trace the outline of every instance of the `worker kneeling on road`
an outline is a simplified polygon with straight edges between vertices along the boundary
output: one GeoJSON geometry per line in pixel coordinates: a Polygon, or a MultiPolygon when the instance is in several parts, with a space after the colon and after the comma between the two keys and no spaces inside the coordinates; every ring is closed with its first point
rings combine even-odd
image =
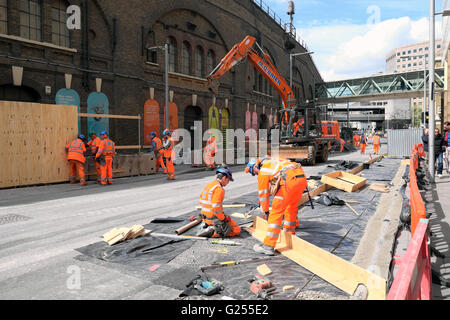
{"type": "Polygon", "coordinates": [[[253,247],[256,252],[268,255],[273,255],[275,246],[282,229],[288,233],[295,234],[295,229],[298,225],[298,204],[307,185],[307,180],[300,164],[291,162],[287,160],[270,158],[266,157],[261,159],[249,161],[245,171],[253,175],[258,175],[258,186],[259,202],[261,210],[268,216],[268,230],[263,245],[257,244],[253,247]],[[269,212],[269,196],[274,196],[270,213],[269,212]]]}
{"type": "Polygon", "coordinates": [[[230,181],[234,181],[232,177],[232,171],[226,166],[223,165],[216,170],[216,179],[207,185],[203,190],[200,197],[201,211],[203,217],[204,227],[205,229],[198,233],[197,236],[210,237],[216,238],[223,237],[232,237],[240,234],[241,229],[237,223],[228,216],[223,213],[223,208],[222,203],[224,198],[225,192],[224,188],[230,181]]]}

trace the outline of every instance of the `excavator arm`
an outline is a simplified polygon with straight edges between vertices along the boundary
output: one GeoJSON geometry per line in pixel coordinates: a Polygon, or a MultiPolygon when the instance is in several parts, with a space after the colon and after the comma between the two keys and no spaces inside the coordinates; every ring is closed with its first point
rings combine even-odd
{"type": "Polygon", "coordinates": [[[273,65],[268,56],[256,42],[255,38],[247,35],[241,42],[233,46],[233,47],[210,74],[208,77],[208,82],[209,88],[216,96],[218,93],[218,86],[219,84],[217,79],[221,77],[234,66],[246,59],[248,59],[252,64],[264,77],[280,95],[282,100],[284,109],[295,105],[295,97],[292,90],[285,80],[279,73],[273,65]],[[252,47],[256,44],[264,57],[260,57],[252,47]]]}

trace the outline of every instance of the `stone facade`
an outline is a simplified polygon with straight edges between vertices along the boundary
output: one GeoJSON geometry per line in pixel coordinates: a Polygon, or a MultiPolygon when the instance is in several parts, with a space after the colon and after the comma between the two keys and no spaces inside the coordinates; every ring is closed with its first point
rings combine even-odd
{"type": "MultiPolygon", "coordinates": [[[[102,91],[109,98],[109,113],[120,115],[143,115],[144,103],[149,97],[151,88],[155,89],[155,100],[160,104],[160,128],[164,129],[164,105],[165,97],[164,74],[164,56],[163,51],[147,52],[146,47],[162,46],[169,37],[176,43],[177,53],[174,72],[169,73],[169,90],[173,91],[173,102],[178,106],[178,127],[183,128],[187,121],[197,117],[202,119],[204,131],[208,126],[208,111],[213,99],[212,93],[208,91],[206,77],[209,72],[206,57],[209,51],[214,52],[214,64],[218,63],[227,52],[247,35],[254,36],[271,58],[278,71],[289,81],[289,53],[306,52],[304,48],[284,31],[280,24],[267,14],[253,0],[174,0],[170,1],[156,0],[149,1],[137,0],[120,1],[98,0],[60,0],[32,1],[40,3],[41,13],[41,41],[32,41],[20,37],[20,0],[8,0],[8,34],[0,34],[0,99],[55,103],[55,95],[58,90],[65,87],[64,73],[73,74],[71,89],[77,90],[81,100],[80,112],[87,112],[87,96],[96,90],[96,78],[102,78],[102,91]],[[77,4],[81,9],[81,30],[70,30],[70,47],[52,44],[52,8],[62,4],[66,6],[77,4]],[[23,66],[22,88],[13,86],[12,66],[23,66]],[[191,47],[190,69],[187,75],[183,67],[183,42],[191,47]],[[201,68],[197,67],[195,51],[200,47],[204,55],[201,68]],[[192,94],[197,95],[196,106],[193,106],[192,94]],[[45,87],[51,87],[51,92],[46,92],[45,87]],[[192,110],[197,110],[197,116],[192,114],[192,110]]],[[[216,105],[220,109],[225,108],[225,100],[228,99],[228,110],[230,114],[230,128],[245,128],[245,113],[249,105],[263,120],[264,114],[281,107],[281,101],[277,93],[261,79],[248,61],[244,61],[222,78],[216,105]]],[[[313,62],[307,55],[301,61],[295,62],[293,70],[293,88],[299,101],[312,99],[314,84],[323,81],[313,62]]],[[[110,136],[119,145],[136,145],[138,140],[138,125],[135,120],[116,120],[110,120],[110,136]]],[[[81,128],[83,132],[87,130],[87,119],[82,117],[81,128]]],[[[141,121],[141,137],[145,131],[141,121]]]]}

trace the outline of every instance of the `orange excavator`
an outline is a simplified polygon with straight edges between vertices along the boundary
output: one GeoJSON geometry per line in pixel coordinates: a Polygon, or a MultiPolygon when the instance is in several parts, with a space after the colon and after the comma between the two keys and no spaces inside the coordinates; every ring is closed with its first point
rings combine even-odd
{"type": "Polygon", "coordinates": [[[317,160],[324,162],[328,161],[328,144],[334,138],[325,137],[322,132],[322,126],[320,116],[320,108],[316,106],[313,101],[307,101],[300,104],[296,103],[295,97],[292,89],[276,69],[268,56],[252,36],[246,36],[242,41],[234,46],[208,76],[208,87],[217,97],[219,84],[218,79],[236,65],[246,59],[254,66],[279,94],[282,100],[281,119],[281,124],[279,124],[280,136],[279,156],[299,162],[301,161],[314,166],[317,160]],[[260,55],[254,48],[258,48],[260,55]]]}

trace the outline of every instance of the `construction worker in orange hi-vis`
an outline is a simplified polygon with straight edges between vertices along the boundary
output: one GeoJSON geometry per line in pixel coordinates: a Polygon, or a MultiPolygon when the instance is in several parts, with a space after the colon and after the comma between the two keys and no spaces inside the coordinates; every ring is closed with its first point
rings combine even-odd
{"type": "Polygon", "coordinates": [[[206,145],[203,149],[204,153],[205,164],[207,165],[207,170],[212,170],[215,168],[215,164],[214,157],[217,152],[217,147],[216,143],[215,138],[212,134],[211,131],[207,131],[209,136],[206,145]]]}
{"type": "Polygon", "coordinates": [[[101,140],[99,137],[97,137],[95,132],[91,132],[90,131],[89,136],[91,139],[87,144],[91,151],[92,157],[93,157],[96,170],[97,178],[97,183],[101,183],[101,167],[99,162],[95,161],[96,157],[97,150],[101,140]]]}
{"type": "Polygon", "coordinates": [[[378,134],[375,134],[373,138],[373,149],[374,153],[378,155],[380,147],[380,138],[378,134]]]}
{"type": "Polygon", "coordinates": [[[85,159],[84,153],[86,152],[85,142],[85,136],[81,134],[76,139],[66,145],[65,149],[67,153],[67,159],[70,165],[70,178],[69,176],[70,183],[76,183],[76,179],[77,171],[80,179],[80,185],[85,186],[86,184],[86,180],[85,173],[84,169],[85,159]]]}
{"type": "Polygon", "coordinates": [[[167,170],[165,166],[163,161],[161,151],[162,153],[162,143],[161,139],[157,137],[155,132],[153,131],[149,134],[152,141],[152,145],[149,150],[149,153],[154,152],[156,160],[156,168],[155,170],[157,174],[159,170],[159,167],[163,168],[164,173],[167,173],[167,170]]]}
{"type": "Polygon", "coordinates": [[[344,147],[345,143],[345,139],[344,141],[342,138],[339,139],[340,143],[340,152],[343,152],[344,147]]]}
{"type": "Polygon", "coordinates": [[[303,129],[304,119],[302,118],[301,117],[298,121],[294,122],[293,126],[294,128],[293,136],[297,136],[298,132],[301,126],[303,129]]]}
{"type": "Polygon", "coordinates": [[[166,128],[163,132],[163,143],[162,141],[163,149],[163,158],[165,165],[167,169],[168,177],[169,180],[175,180],[175,171],[173,163],[174,150],[173,152],[174,144],[173,139],[172,139],[170,130],[166,128]]]}
{"type": "Polygon", "coordinates": [[[245,170],[248,173],[258,176],[258,187],[259,203],[260,209],[268,220],[268,229],[263,244],[257,244],[253,247],[254,251],[268,255],[273,255],[276,243],[282,230],[295,235],[295,228],[299,225],[298,216],[298,204],[307,185],[307,180],[303,170],[300,164],[283,159],[265,157],[265,158],[254,160],[250,160],[245,170]],[[273,196],[272,208],[269,214],[269,196],[273,196]]]}
{"type": "Polygon", "coordinates": [[[359,135],[354,135],[353,138],[353,142],[355,147],[359,147],[359,143],[360,137],[359,135]]]}
{"type": "Polygon", "coordinates": [[[229,216],[225,215],[223,212],[223,207],[222,203],[224,198],[225,192],[224,188],[230,181],[234,181],[233,179],[231,170],[227,166],[223,165],[216,170],[216,179],[208,184],[203,190],[200,196],[201,213],[203,218],[203,229],[197,233],[197,236],[218,238],[221,237],[231,237],[239,235],[241,231],[241,229],[237,223],[229,216]]]}
{"type": "Polygon", "coordinates": [[[101,168],[101,185],[112,184],[112,167],[113,159],[115,155],[115,143],[108,138],[108,134],[105,130],[100,133],[101,140],[102,139],[98,147],[96,155],[96,161],[100,162],[101,168]]]}
{"type": "Polygon", "coordinates": [[[365,149],[367,142],[367,137],[366,137],[364,132],[362,132],[360,136],[360,141],[359,139],[360,144],[360,148],[361,154],[365,154],[365,149]]]}

